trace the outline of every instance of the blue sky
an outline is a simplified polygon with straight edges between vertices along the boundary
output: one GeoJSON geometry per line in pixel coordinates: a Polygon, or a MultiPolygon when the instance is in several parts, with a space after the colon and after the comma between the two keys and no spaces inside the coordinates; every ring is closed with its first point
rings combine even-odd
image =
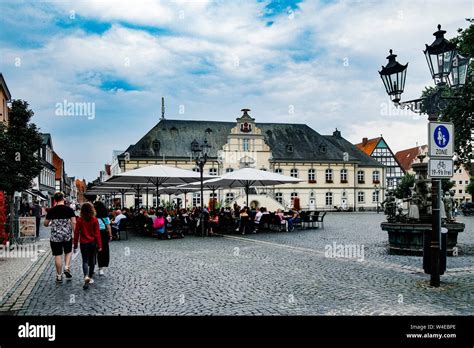
{"type": "Polygon", "coordinates": [[[442,1],[316,1],[186,1],[182,0],[166,1],[138,0],[134,1],[0,1],[0,70],[4,75],[13,97],[28,100],[35,113],[34,121],[44,131],[52,134],[55,151],[64,158],[67,174],[92,180],[111,158],[113,149],[124,149],[137,141],[158,122],[162,95],[166,101],[166,117],[177,119],[202,119],[234,121],[244,107],[250,108],[257,122],[289,122],[306,123],[322,134],[329,134],[337,127],[348,140],[358,142],[362,138],[383,135],[394,151],[426,142],[426,120],[408,112],[396,110],[390,105],[377,72],[391,47],[402,63],[410,62],[404,99],[416,98],[423,87],[432,83],[422,52],[425,43],[431,43],[438,22],[453,37],[457,28],[466,26],[465,17],[474,17],[474,4],[470,1],[452,1],[447,12],[442,1]],[[55,114],[56,104],[64,101],[94,103],[96,117],[62,117],[55,114]]]}

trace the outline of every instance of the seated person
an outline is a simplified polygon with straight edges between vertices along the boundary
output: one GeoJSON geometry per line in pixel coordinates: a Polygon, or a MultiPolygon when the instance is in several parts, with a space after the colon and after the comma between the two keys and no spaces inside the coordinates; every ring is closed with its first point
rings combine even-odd
{"type": "Polygon", "coordinates": [[[285,218],[285,216],[282,210],[281,209],[277,209],[275,216],[279,218],[280,222],[280,224],[285,225],[285,231],[288,231],[288,222],[285,218]]]}
{"type": "Polygon", "coordinates": [[[161,237],[165,235],[166,233],[166,223],[164,215],[162,211],[158,211],[157,214],[157,215],[153,222],[153,227],[155,234],[155,236],[161,237]]]}
{"type": "Polygon", "coordinates": [[[294,229],[294,224],[300,221],[299,213],[295,210],[290,210],[288,217],[287,215],[288,227],[288,231],[293,231],[294,229]]]}

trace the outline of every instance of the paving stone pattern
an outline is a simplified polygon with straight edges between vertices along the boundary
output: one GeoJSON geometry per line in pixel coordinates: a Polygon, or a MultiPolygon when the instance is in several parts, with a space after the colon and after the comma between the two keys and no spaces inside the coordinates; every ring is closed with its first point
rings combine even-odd
{"type": "Polygon", "coordinates": [[[194,237],[165,241],[130,234],[130,240],[114,241],[111,245],[112,261],[105,277],[95,276],[95,283],[87,290],[83,290],[79,256],[72,265],[74,280],[55,284],[52,258],[32,270],[31,280],[27,283],[25,296],[10,302],[4,313],[20,315],[449,315],[474,315],[474,217],[459,217],[466,225],[466,231],[459,236],[460,255],[448,259],[448,273],[442,277],[442,286],[436,289],[429,287],[429,276],[422,273],[422,257],[391,255],[387,252],[387,234],[378,227],[384,218],[383,214],[367,213],[336,213],[327,215],[324,229],[283,232],[260,233],[252,235],[202,238],[194,237]],[[341,244],[364,245],[364,259],[330,258],[325,255],[326,245],[341,244]]]}

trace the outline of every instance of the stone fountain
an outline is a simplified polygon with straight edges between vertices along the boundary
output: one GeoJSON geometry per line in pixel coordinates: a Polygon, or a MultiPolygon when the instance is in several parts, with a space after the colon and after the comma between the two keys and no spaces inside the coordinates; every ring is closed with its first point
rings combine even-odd
{"type": "MultiPolygon", "coordinates": [[[[423,252],[423,237],[425,233],[430,234],[432,229],[431,198],[431,181],[428,177],[428,163],[423,163],[424,155],[418,156],[420,163],[414,163],[412,167],[415,172],[415,184],[411,191],[411,196],[402,201],[409,202],[409,208],[408,213],[404,213],[402,205],[397,203],[392,191],[387,193],[387,197],[382,204],[388,221],[381,223],[382,230],[387,231],[389,239],[389,248],[391,253],[409,255],[421,255],[423,252]]],[[[456,222],[452,216],[452,196],[448,193],[446,193],[441,205],[442,227],[447,228],[447,251],[448,255],[452,255],[457,243],[458,233],[463,232],[465,227],[463,223],[456,222]]]]}

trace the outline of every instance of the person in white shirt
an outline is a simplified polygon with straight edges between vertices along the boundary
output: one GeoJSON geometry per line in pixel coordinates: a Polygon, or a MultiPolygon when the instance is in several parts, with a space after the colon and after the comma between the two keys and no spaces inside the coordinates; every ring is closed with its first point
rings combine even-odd
{"type": "Polygon", "coordinates": [[[123,212],[119,210],[118,212],[117,210],[118,216],[117,214],[114,220],[114,222],[118,228],[120,226],[120,222],[122,219],[126,219],[127,217],[127,216],[123,214],[123,212]]]}
{"type": "Polygon", "coordinates": [[[257,212],[254,219],[255,229],[253,233],[255,233],[258,229],[258,228],[261,218],[265,212],[267,210],[263,207],[261,207],[257,212]]]}

